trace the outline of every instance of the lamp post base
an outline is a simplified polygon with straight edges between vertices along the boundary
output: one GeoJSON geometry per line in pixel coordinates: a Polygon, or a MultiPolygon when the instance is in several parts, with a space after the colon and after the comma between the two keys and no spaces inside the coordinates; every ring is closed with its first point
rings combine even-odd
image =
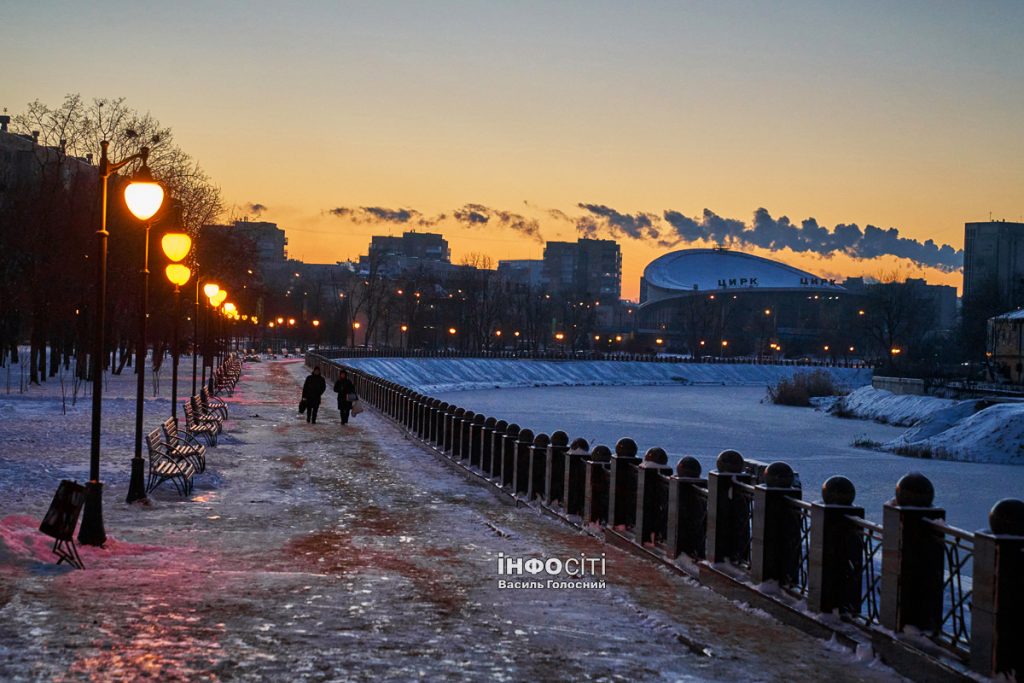
{"type": "Polygon", "coordinates": [[[102,511],[102,482],[92,480],[85,483],[85,501],[82,520],[79,531],[78,540],[81,545],[102,546],[106,539],[102,511]]]}
{"type": "Polygon", "coordinates": [[[126,502],[129,504],[146,498],[145,483],[145,460],[140,457],[133,457],[131,461],[131,477],[126,502]]]}

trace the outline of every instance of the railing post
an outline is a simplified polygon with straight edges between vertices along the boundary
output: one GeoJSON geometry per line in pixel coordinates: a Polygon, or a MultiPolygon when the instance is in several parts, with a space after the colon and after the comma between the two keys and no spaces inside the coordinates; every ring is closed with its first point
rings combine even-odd
{"type": "Polygon", "coordinates": [[[1024,673],[1024,555],[1024,501],[1012,499],[1000,500],[991,510],[989,516],[990,530],[976,532],[974,544],[973,587],[971,619],[970,667],[985,676],[1005,675],[1008,679],[1014,672],[1019,679],[1024,673]]]}
{"type": "Polygon", "coordinates": [[[542,433],[535,437],[532,448],[529,454],[527,477],[527,486],[526,490],[527,500],[541,497],[544,491],[547,454],[550,443],[550,439],[547,435],[542,433]]]}
{"type": "Polygon", "coordinates": [[[691,456],[686,456],[677,464],[675,476],[669,479],[668,516],[667,521],[665,551],[667,556],[672,560],[682,553],[701,559],[705,553],[705,529],[707,514],[707,480],[700,477],[702,469],[699,462],[691,456]],[[698,489],[704,489],[703,496],[698,489]]]}
{"type": "Polygon", "coordinates": [[[432,412],[432,420],[429,426],[430,430],[430,441],[435,448],[439,447],[443,442],[443,428],[444,416],[449,406],[447,402],[442,402],[438,399],[432,412]]]}
{"type": "Polygon", "coordinates": [[[451,458],[460,460],[462,452],[462,446],[465,426],[472,417],[476,414],[471,411],[463,409],[458,409],[455,414],[452,431],[451,444],[451,458]]]}
{"type": "Polygon", "coordinates": [[[637,467],[641,461],[636,455],[638,450],[636,442],[629,438],[622,438],[616,443],[615,452],[610,462],[609,475],[609,489],[607,518],[609,527],[620,525],[632,527],[635,521],[635,504],[637,467]]]}
{"type": "Polygon", "coordinates": [[[514,462],[521,430],[519,426],[515,424],[510,424],[506,430],[503,442],[501,454],[498,463],[499,469],[497,479],[499,485],[504,487],[511,484],[513,480],[513,472],[514,462]]]}
{"type": "Polygon", "coordinates": [[[444,419],[444,425],[443,442],[441,451],[446,454],[450,452],[452,448],[454,425],[457,411],[462,411],[461,415],[465,410],[454,405],[450,405],[445,414],[444,419]]]}
{"type": "Polygon", "coordinates": [[[551,442],[546,453],[544,491],[543,499],[549,505],[557,501],[561,502],[563,498],[563,490],[565,475],[565,455],[568,450],[568,434],[563,431],[555,431],[551,436],[551,442]]]}
{"type": "Polygon", "coordinates": [[[934,489],[930,481],[921,473],[910,473],[901,478],[896,486],[896,498],[883,506],[883,532],[881,594],[879,612],[881,626],[898,633],[909,625],[928,633],[938,632],[942,622],[944,567],[944,542],[925,521],[945,518],[945,510],[933,507],[934,489]]]}
{"type": "Polygon", "coordinates": [[[487,417],[484,422],[481,431],[479,449],[480,447],[479,468],[485,476],[490,476],[492,469],[491,457],[493,444],[493,436],[497,420],[493,417],[487,417]]]}
{"type": "Polygon", "coordinates": [[[607,519],[609,472],[611,457],[611,451],[605,446],[596,446],[585,461],[585,489],[583,513],[583,519],[585,523],[605,524],[607,519]]]}
{"type": "Polygon", "coordinates": [[[672,475],[672,468],[668,466],[667,454],[660,448],[651,448],[647,452],[637,470],[634,534],[637,544],[656,543],[665,538],[667,525],[667,490],[663,480],[672,475]]]}
{"type": "Polygon", "coordinates": [[[792,585],[797,583],[800,566],[800,518],[794,515],[786,499],[803,497],[801,489],[792,487],[795,476],[791,467],[785,462],[774,462],[767,467],[764,474],[765,482],[755,487],[753,514],[751,530],[751,578],[755,585],[771,580],[792,585]]]}
{"type": "Polygon", "coordinates": [[[589,445],[585,439],[576,438],[565,453],[564,463],[563,500],[563,510],[566,515],[583,515],[584,506],[586,483],[586,469],[585,462],[589,455],[589,445]]]}
{"type": "Polygon", "coordinates": [[[519,435],[512,463],[511,482],[513,493],[526,493],[528,489],[529,463],[535,434],[530,429],[523,429],[519,435]]]}
{"type": "Polygon", "coordinates": [[[463,417],[459,432],[458,451],[458,458],[462,460],[469,460],[472,449],[471,446],[472,425],[477,416],[474,411],[467,411],[463,417]]]}
{"type": "Polygon", "coordinates": [[[706,547],[706,558],[713,563],[721,562],[730,558],[738,558],[740,553],[744,551],[748,539],[740,533],[740,506],[746,505],[741,495],[733,490],[733,483],[738,482],[749,482],[751,476],[742,473],[744,462],[741,454],[733,450],[727,450],[720,453],[716,461],[716,469],[708,474],[708,493],[706,547]]]}
{"type": "Polygon", "coordinates": [[[491,481],[499,479],[500,475],[502,458],[506,433],[509,425],[505,420],[498,420],[495,424],[492,435],[491,454],[491,465],[489,473],[491,481]]]}
{"type": "Polygon", "coordinates": [[[469,427],[468,455],[470,467],[471,466],[479,469],[481,464],[481,435],[483,431],[486,418],[481,414],[476,414],[472,422],[469,427]]]}
{"type": "Polygon", "coordinates": [[[863,566],[861,542],[855,527],[848,521],[847,516],[864,518],[864,509],[853,505],[856,493],[853,483],[844,476],[832,476],[822,484],[822,502],[812,502],[808,566],[807,604],[810,609],[817,612],[828,613],[837,610],[842,613],[857,613],[861,598],[861,577],[863,566]]]}

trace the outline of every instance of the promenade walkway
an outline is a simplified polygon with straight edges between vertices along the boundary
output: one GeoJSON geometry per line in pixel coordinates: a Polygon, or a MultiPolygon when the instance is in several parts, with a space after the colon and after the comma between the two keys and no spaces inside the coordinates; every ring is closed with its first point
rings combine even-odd
{"type": "MultiPolygon", "coordinates": [[[[179,501],[171,488],[157,490],[150,506],[123,505],[124,490],[109,483],[106,497],[107,549],[84,548],[85,572],[51,566],[45,537],[35,531],[57,481],[28,482],[30,491],[48,484],[51,493],[0,500],[0,680],[151,678],[155,679],[378,680],[392,679],[569,680],[898,681],[886,667],[805,635],[534,512],[510,507],[485,489],[467,481],[369,411],[341,427],[329,391],[317,425],[308,425],[295,411],[304,367],[295,361],[248,364],[234,398],[223,444],[208,454],[211,473],[199,478],[192,500],[179,501]],[[520,557],[606,556],[606,588],[587,590],[499,590],[498,554],[520,557]]],[[[15,443],[2,455],[6,462],[32,462],[37,449],[15,443]]],[[[11,491],[10,474],[0,471],[0,491],[11,491]]]]}

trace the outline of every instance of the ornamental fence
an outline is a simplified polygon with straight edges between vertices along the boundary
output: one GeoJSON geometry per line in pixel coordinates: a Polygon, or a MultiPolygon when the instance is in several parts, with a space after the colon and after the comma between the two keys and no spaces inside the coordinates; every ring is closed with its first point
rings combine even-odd
{"type": "Polygon", "coordinates": [[[934,486],[922,473],[908,473],[897,482],[894,499],[884,505],[882,525],[865,519],[863,508],[855,505],[855,486],[847,477],[832,476],[821,485],[822,500],[807,501],[797,473],[785,462],[764,463],[724,450],[706,476],[699,461],[689,455],[670,468],[665,450],[652,447],[642,458],[633,439],[621,438],[612,449],[556,431],[551,436],[451,404],[315,354],[307,354],[307,365],[320,365],[330,381],[344,368],[354,383],[360,398],[422,443],[523,504],[535,506],[581,528],[602,531],[606,539],[624,541],[642,553],[703,579],[705,571],[730,577],[767,598],[816,615],[838,615],[842,622],[871,635],[875,646],[885,637],[947,667],[946,673],[1020,676],[1024,669],[1024,501],[1004,498],[990,509],[990,528],[971,533],[945,523],[945,510],[934,505],[934,486]]]}
{"type": "Polygon", "coordinates": [[[498,350],[470,352],[455,350],[436,350],[366,347],[321,348],[313,354],[328,359],[375,358],[472,358],[565,361],[574,360],[671,363],[750,365],[766,365],[796,367],[872,368],[877,366],[860,360],[840,360],[830,361],[806,359],[787,359],[764,357],[687,356],[666,354],[614,353],[592,351],[518,350],[498,350]]]}

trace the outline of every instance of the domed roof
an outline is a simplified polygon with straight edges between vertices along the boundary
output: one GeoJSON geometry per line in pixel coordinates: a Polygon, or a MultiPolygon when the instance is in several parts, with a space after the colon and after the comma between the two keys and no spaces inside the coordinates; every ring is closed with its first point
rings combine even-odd
{"type": "Polygon", "coordinates": [[[844,289],[832,280],[820,277],[779,262],[749,254],[722,249],[690,249],[677,251],[661,256],[646,267],[643,276],[647,286],[649,298],[654,300],[684,293],[728,291],[756,289],[761,290],[789,290],[842,293],[844,289]]]}

